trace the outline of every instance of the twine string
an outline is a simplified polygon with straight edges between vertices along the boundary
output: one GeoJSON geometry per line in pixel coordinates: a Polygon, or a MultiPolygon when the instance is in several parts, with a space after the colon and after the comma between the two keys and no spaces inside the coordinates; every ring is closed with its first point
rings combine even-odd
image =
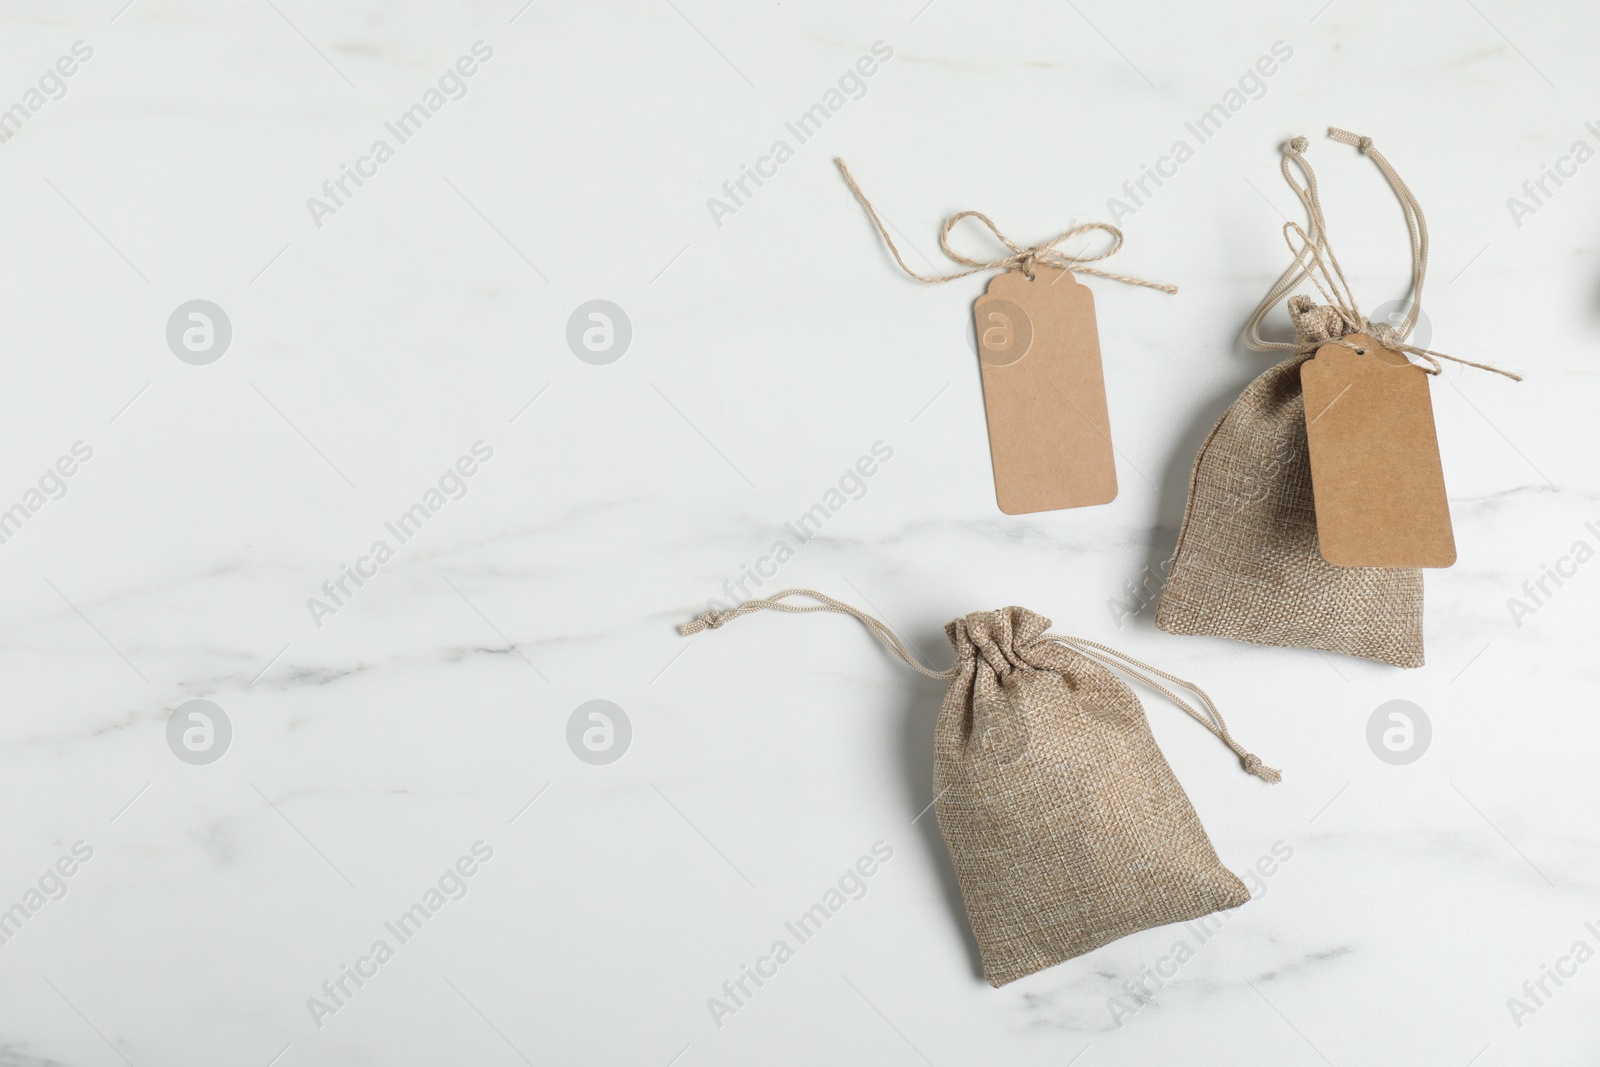
{"type": "Polygon", "coordinates": [[[893,653],[906,664],[929,678],[947,680],[955,676],[956,666],[938,672],[924,665],[885,623],[853,607],[818,592],[806,589],[788,589],[764,599],[751,600],[729,610],[708,610],[679,628],[680,635],[691,636],[707,629],[716,629],[737,618],[762,610],[771,610],[790,613],[829,612],[851,616],[861,622],[893,653]],[[807,605],[786,603],[787,599],[796,596],[809,597],[819,603],[807,605]]]}
{"type": "MultiPolygon", "coordinates": [[[[1113,670],[1121,671],[1160,693],[1221,740],[1238,756],[1245,770],[1271,784],[1281,780],[1281,771],[1264,765],[1260,758],[1242,747],[1231,734],[1219,709],[1207,694],[1196,685],[1110,647],[1087,639],[1047,633],[1041,639],[1055,642],[1113,670]],[[1205,715],[1160,682],[1157,677],[1195,694],[1206,710],[1205,715]]],[[[691,636],[706,630],[719,628],[736,619],[763,610],[797,613],[829,612],[850,616],[863,623],[884,645],[902,661],[928,678],[947,681],[957,675],[958,663],[940,672],[923,664],[885,623],[847,604],[810,589],[788,589],[763,599],[751,600],[728,610],[707,610],[678,629],[683,636],[691,636]],[[787,603],[793,597],[806,597],[816,602],[811,604],[787,603]]]]}
{"type": "Polygon", "coordinates": [[[1313,352],[1326,344],[1338,344],[1365,353],[1348,335],[1360,333],[1370,336],[1387,348],[1423,359],[1425,372],[1433,376],[1442,372],[1440,358],[1521,381],[1521,376],[1511,371],[1410,344],[1406,340],[1419,319],[1427,266],[1429,242],[1425,217],[1414,193],[1369,138],[1331,127],[1330,138],[1356,147],[1376,164],[1395,194],[1406,220],[1411,250],[1411,302],[1405,317],[1398,325],[1370,322],[1360,309],[1328,238],[1316,174],[1303,154],[1310,143],[1301,135],[1284,145],[1281,167],[1286,181],[1306,208],[1308,226],[1286,221],[1282,232],[1294,259],[1258,305],[1246,325],[1244,337],[1247,346],[1258,351],[1286,350],[1298,353],[1313,352]],[[1308,279],[1342,320],[1344,337],[1316,341],[1272,342],[1262,339],[1259,329],[1267,314],[1299,285],[1308,279]],[[1298,169],[1304,181],[1295,176],[1298,169]]]}
{"type": "Polygon", "coordinates": [[[948,258],[968,269],[946,274],[924,275],[908,265],[889,233],[886,225],[860,187],[842,158],[835,158],[835,162],[853,194],[863,207],[896,262],[907,275],[923,283],[934,284],[951,281],[988,270],[1021,270],[1030,281],[1035,279],[1035,268],[1039,264],[1175,294],[1178,287],[1086,266],[1115,254],[1122,246],[1124,237],[1120,229],[1109,223],[1093,222],[1076,226],[1047,241],[1024,247],[1008,236],[984,213],[972,210],[959,211],[944,222],[939,239],[940,248],[948,258]],[[1009,255],[986,260],[975,259],[955,250],[949,242],[950,233],[957,223],[968,217],[975,218],[988,228],[992,235],[1009,250],[1009,255]],[[1078,255],[1061,250],[1058,246],[1070,239],[1094,231],[1100,231],[1111,236],[1110,247],[1093,254],[1078,255]]]}
{"type": "Polygon", "coordinates": [[[1207,693],[1198,686],[1110,647],[1087,639],[1055,634],[1047,634],[1043,637],[1070,648],[1112,670],[1119,670],[1157,691],[1224,742],[1239,758],[1245,771],[1271,784],[1279,783],[1283,777],[1280,770],[1265,765],[1259,757],[1242,747],[1232,736],[1220,711],[1207,693]],[[1204,714],[1159,682],[1156,676],[1196,695],[1206,710],[1204,714]]]}

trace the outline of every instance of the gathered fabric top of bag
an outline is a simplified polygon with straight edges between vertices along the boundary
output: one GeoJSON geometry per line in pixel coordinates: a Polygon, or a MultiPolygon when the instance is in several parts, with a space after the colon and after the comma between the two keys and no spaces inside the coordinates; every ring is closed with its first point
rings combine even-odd
{"type": "MultiPolygon", "coordinates": [[[[1113,671],[1132,677],[1159,693],[1224,742],[1239,759],[1244,770],[1270,784],[1281,781],[1281,771],[1263,764],[1260,758],[1242,747],[1232,736],[1221,713],[1207,693],[1194,684],[1105,645],[1086,639],[1044,632],[1036,638],[1069,648],[1113,671]],[[1161,680],[1193,693],[1205,709],[1204,714],[1165,686],[1161,680]]],[[[928,678],[949,681],[958,678],[960,661],[941,671],[923,664],[885,623],[847,604],[813,590],[790,589],[725,610],[706,611],[678,629],[686,637],[708,629],[716,629],[737,618],[763,610],[796,613],[829,612],[851,616],[866,626],[898,659],[928,678]],[[816,603],[798,604],[787,602],[794,597],[809,597],[816,603]]]]}
{"type": "Polygon", "coordinates": [[[1284,177],[1306,209],[1310,231],[1296,222],[1286,222],[1282,231],[1295,259],[1264,297],[1245,326],[1244,339],[1247,346],[1258,351],[1284,350],[1301,354],[1313,353],[1324,344],[1341,344],[1365,354],[1351,336],[1366,335],[1392,350],[1421,358],[1426,372],[1435,376],[1441,371],[1440,358],[1521,381],[1517,373],[1406,343],[1419,317],[1427,267],[1429,243],[1426,221],[1416,196],[1369,138],[1330,127],[1330,138],[1359,148],[1383,173],[1401,206],[1410,236],[1412,267],[1410,308],[1401,323],[1372,322],[1362,313],[1328,240],[1316,174],[1303,154],[1310,143],[1301,135],[1284,144],[1281,166],[1284,177]],[[1307,296],[1290,297],[1290,310],[1297,334],[1294,342],[1264,341],[1259,330],[1267,314],[1303,281],[1313,282],[1326,303],[1318,306],[1307,296]],[[1305,177],[1303,183],[1294,175],[1295,168],[1305,177]]]}

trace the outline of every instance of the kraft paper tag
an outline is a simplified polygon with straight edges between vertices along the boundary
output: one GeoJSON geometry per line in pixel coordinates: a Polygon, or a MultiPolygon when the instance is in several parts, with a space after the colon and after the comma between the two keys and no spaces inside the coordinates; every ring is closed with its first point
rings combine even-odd
{"type": "Polygon", "coordinates": [[[1066,270],[1036,264],[1033,282],[1021,270],[1008,270],[991,279],[975,306],[976,330],[997,500],[1001,511],[1011,515],[1104,504],[1116,498],[1117,482],[1092,292],[1066,270]]]}
{"type": "Polygon", "coordinates": [[[1456,554],[1426,371],[1367,335],[1355,334],[1344,339],[1354,345],[1325,344],[1301,368],[1309,453],[1321,556],[1334,566],[1441,568],[1454,564],[1456,554]]]}

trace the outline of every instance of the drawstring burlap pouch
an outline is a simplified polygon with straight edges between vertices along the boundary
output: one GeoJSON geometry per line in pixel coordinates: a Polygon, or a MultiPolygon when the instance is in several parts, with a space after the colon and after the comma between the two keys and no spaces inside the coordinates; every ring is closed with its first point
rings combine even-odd
{"type": "Polygon", "coordinates": [[[1243,882],[1222,865],[1186,794],[1155,743],[1138,697],[1112,672],[1114,667],[1161,693],[1228,744],[1249,772],[1271,783],[1282,776],[1235,743],[1215,706],[1199,688],[1093,641],[1051,634],[1049,620],[1019,606],[972,613],[945,626],[957,660],[941,672],[921,664],[885,624],[845,604],[809,590],[790,590],[725,611],[708,611],[680,629],[687,636],[763,609],[794,613],[835,612],[858,618],[899,658],[927,677],[949,681],[935,728],[934,803],[989,983],[998,987],[1141,930],[1240,906],[1250,899],[1243,882]],[[1163,685],[1162,680],[1193,691],[1207,710],[1204,716],[1163,685]],[[811,597],[813,604],[789,604],[792,597],[811,597]]]}
{"type": "Polygon", "coordinates": [[[1334,567],[1320,555],[1301,381],[1301,365],[1322,345],[1361,333],[1425,361],[1428,373],[1439,373],[1438,357],[1518,378],[1508,372],[1404,343],[1418,319],[1428,252],[1427,226],[1415,197],[1370,139],[1333,128],[1330,137],[1358,147],[1380,168],[1401,204],[1410,231],[1413,263],[1411,307],[1401,324],[1368,321],[1358,308],[1327,241],[1316,176],[1303,156],[1308,141],[1299,136],[1283,148],[1282,172],[1307,209],[1310,232],[1291,222],[1284,227],[1295,259],[1260,304],[1244,330],[1249,348],[1293,353],[1253,381],[1220,419],[1202,445],[1193,468],[1185,516],[1156,617],[1157,626],[1172,633],[1226,637],[1260,644],[1311,648],[1377,660],[1403,667],[1423,666],[1423,578],[1418,568],[1334,567]],[[1329,303],[1320,306],[1304,295],[1289,298],[1288,306],[1296,337],[1294,342],[1263,341],[1259,326],[1268,312],[1305,279],[1313,282],[1329,303]],[[1291,163],[1306,177],[1304,186],[1295,178],[1291,163]]]}

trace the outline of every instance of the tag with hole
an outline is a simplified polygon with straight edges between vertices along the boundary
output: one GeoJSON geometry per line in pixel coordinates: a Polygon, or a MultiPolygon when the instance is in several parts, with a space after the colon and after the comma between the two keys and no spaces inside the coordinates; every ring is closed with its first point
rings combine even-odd
{"type": "Polygon", "coordinates": [[[1021,270],[1008,270],[991,279],[975,306],[975,322],[997,500],[1006,514],[1023,514],[1109,503],[1118,491],[1092,292],[1066,270],[1036,264],[1031,282],[1021,270]]]}
{"type": "Polygon", "coordinates": [[[1327,343],[1301,369],[1315,510],[1322,558],[1331,565],[1345,567],[1440,568],[1454,564],[1456,553],[1429,390],[1428,374],[1401,354],[1361,333],[1343,339],[1356,347],[1327,343]]]}

